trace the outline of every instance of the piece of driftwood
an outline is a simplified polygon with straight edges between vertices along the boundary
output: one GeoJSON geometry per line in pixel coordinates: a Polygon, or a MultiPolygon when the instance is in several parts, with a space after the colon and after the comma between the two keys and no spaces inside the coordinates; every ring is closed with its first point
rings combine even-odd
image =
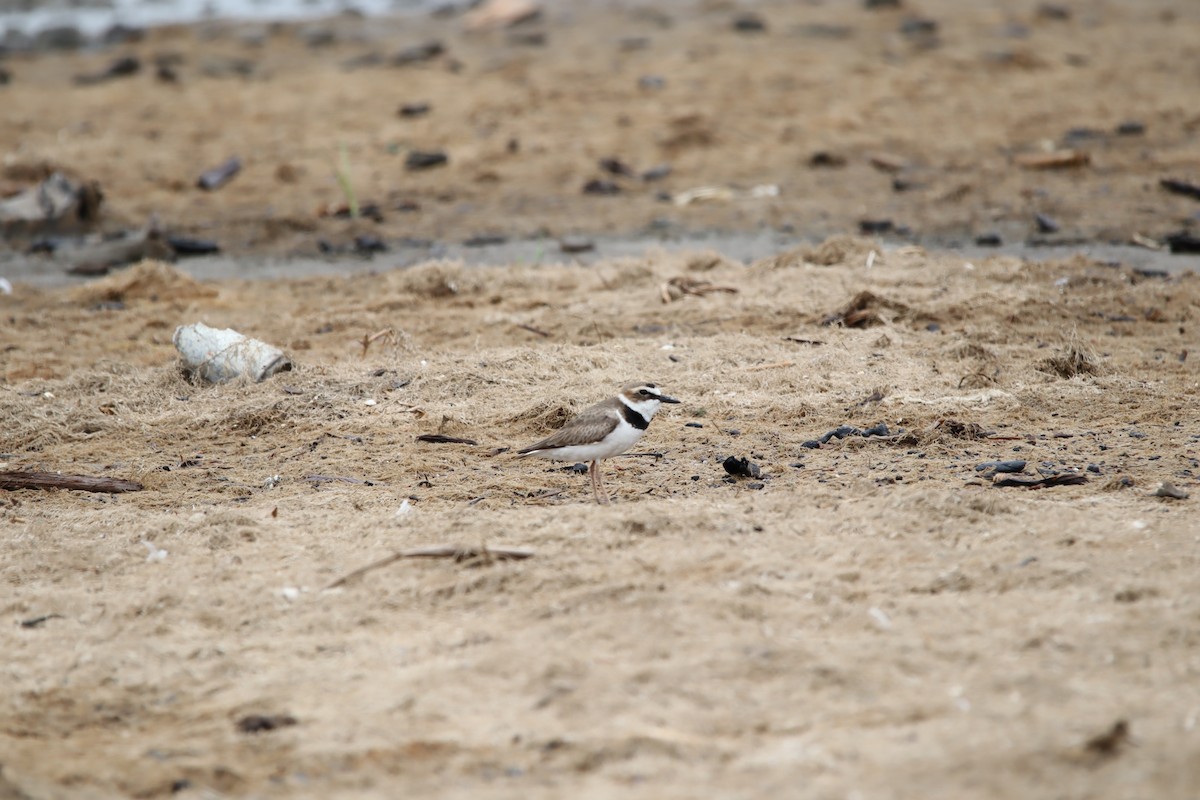
{"type": "Polygon", "coordinates": [[[522,549],[490,547],[473,547],[433,546],[396,552],[387,557],[357,569],[338,579],[324,588],[328,590],[340,587],[374,570],[382,568],[405,559],[440,558],[452,559],[457,563],[473,560],[523,560],[533,556],[535,551],[522,549]]]}
{"type": "Polygon", "coordinates": [[[10,490],[27,489],[71,489],[90,492],[119,493],[143,490],[142,483],[120,479],[41,472],[8,471],[0,473],[0,489],[10,490]]]}

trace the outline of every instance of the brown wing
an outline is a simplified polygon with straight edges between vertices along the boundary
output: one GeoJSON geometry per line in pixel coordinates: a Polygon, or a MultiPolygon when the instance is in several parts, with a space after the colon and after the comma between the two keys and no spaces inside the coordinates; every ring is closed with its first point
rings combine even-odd
{"type": "Polygon", "coordinates": [[[609,400],[590,407],[571,419],[554,434],[530,446],[517,451],[519,456],[550,448],[587,443],[599,440],[615,428],[618,421],[609,400]]]}

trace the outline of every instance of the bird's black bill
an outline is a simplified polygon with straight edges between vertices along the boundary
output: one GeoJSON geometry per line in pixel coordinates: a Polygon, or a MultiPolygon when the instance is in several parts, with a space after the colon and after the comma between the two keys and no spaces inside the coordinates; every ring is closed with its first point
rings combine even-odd
{"type": "Polygon", "coordinates": [[[664,403],[679,404],[681,401],[672,397],[664,395],[660,395],[657,399],[664,403]]]}

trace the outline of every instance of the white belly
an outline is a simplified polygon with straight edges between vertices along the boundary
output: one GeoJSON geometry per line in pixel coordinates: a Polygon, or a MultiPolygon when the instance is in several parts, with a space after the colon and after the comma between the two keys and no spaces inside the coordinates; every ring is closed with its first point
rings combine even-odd
{"type": "Polygon", "coordinates": [[[528,454],[550,459],[575,462],[605,459],[622,453],[630,449],[643,435],[645,431],[623,423],[615,429],[605,440],[591,444],[570,446],[548,451],[540,451],[528,454]]]}

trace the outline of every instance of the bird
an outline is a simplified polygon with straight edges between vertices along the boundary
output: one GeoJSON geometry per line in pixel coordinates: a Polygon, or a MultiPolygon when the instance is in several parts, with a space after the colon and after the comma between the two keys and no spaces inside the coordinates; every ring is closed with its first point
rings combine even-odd
{"type": "Polygon", "coordinates": [[[589,474],[597,502],[602,505],[609,504],[609,498],[603,487],[600,466],[602,460],[625,452],[638,442],[663,403],[678,404],[679,400],[664,394],[655,383],[643,382],[626,384],[617,395],[587,408],[569,421],[554,434],[517,452],[518,457],[534,456],[564,461],[590,461],[589,474]]]}

